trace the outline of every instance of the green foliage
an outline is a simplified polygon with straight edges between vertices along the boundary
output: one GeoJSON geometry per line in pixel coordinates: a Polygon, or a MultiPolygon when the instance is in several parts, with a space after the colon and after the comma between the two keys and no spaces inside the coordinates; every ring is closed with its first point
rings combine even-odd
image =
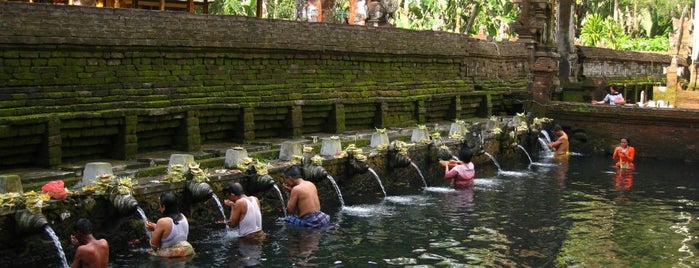
{"type": "Polygon", "coordinates": [[[250,16],[256,16],[256,0],[241,0],[243,1],[235,0],[220,0],[214,2],[210,4],[210,13],[217,15],[227,15],[250,16]]]}

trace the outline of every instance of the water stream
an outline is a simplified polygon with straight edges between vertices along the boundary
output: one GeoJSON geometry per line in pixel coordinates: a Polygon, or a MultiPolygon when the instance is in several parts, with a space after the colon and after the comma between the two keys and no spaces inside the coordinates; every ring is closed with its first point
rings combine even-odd
{"type": "Polygon", "coordinates": [[[540,132],[545,138],[545,143],[548,143],[552,141],[548,132],[544,130],[541,130],[540,132]]]}
{"type": "Polygon", "coordinates": [[[279,188],[277,184],[274,184],[273,188],[274,188],[280,201],[282,210],[283,210],[284,216],[284,217],[288,216],[287,209],[282,192],[279,188]]]}
{"type": "Polygon", "coordinates": [[[531,166],[533,163],[533,161],[531,157],[524,147],[522,145],[518,144],[516,145],[525,153],[529,160],[529,165],[531,166]]]}
{"type": "Polygon", "coordinates": [[[215,193],[213,193],[212,192],[211,197],[217,205],[218,208],[221,214],[223,221],[226,227],[226,230],[230,229],[230,227],[228,223],[228,220],[225,214],[225,212],[221,203],[219,199],[215,193]]]}
{"type": "Polygon", "coordinates": [[[68,268],[69,266],[66,258],[65,253],[58,237],[52,228],[51,228],[48,224],[44,226],[44,232],[51,238],[59,256],[61,259],[61,267],[68,268]]]}
{"type": "Polygon", "coordinates": [[[334,179],[331,175],[327,175],[328,180],[330,181],[335,190],[340,202],[341,207],[343,207],[345,206],[344,199],[341,192],[339,187],[334,179]]]}
{"type": "Polygon", "coordinates": [[[150,238],[153,232],[145,228],[145,223],[147,223],[148,219],[144,211],[140,206],[136,206],[136,210],[139,216],[139,218],[141,218],[144,224],[144,227],[146,235],[150,238]]]}
{"type": "Polygon", "coordinates": [[[497,168],[498,172],[502,172],[502,169],[500,165],[496,159],[489,153],[488,152],[484,152],[484,154],[490,158],[493,162],[494,164],[497,168]]]}
{"type": "Polygon", "coordinates": [[[380,178],[376,172],[371,168],[369,168],[368,171],[372,173],[376,179],[381,188],[382,192],[385,198],[387,195],[385,189],[380,178]]]}
{"type": "Polygon", "coordinates": [[[541,156],[547,158],[551,158],[554,156],[554,152],[551,150],[546,141],[542,138],[538,138],[538,140],[541,146],[540,153],[541,156]]]}
{"type": "Polygon", "coordinates": [[[424,188],[426,188],[428,187],[424,176],[422,172],[418,166],[417,165],[417,164],[411,161],[411,166],[413,166],[416,171],[417,171],[421,178],[424,185],[424,188]]]}

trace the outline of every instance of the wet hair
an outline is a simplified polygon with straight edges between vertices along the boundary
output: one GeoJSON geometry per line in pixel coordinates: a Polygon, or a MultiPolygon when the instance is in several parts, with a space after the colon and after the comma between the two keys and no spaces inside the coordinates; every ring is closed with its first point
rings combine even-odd
{"type": "Polygon", "coordinates": [[[552,130],[553,131],[555,132],[556,131],[562,130],[562,127],[560,125],[556,124],[556,126],[555,124],[552,130]]]}
{"type": "Polygon", "coordinates": [[[83,218],[79,218],[81,219],[78,219],[75,225],[75,230],[80,233],[83,234],[92,234],[92,224],[89,219],[83,218]]]}
{"type": "Polygon", "coordinates": [[[238,196],[244,194],[244,190],[241,184],[239,183],[229,183],[227,189],[226,187],[226,191],[230,196],[230,194],[234,194],[238,196]]]}
{"type": "Polygon", "coordinates": [[[302,174],[300,167],[297,165],[292,165],[284,170],[283,175],[285,178],[288,177],[294,178],[294,179],[303,177],[302,174]]]}
{"type": "Polygon", "coordinates": [[[460,150],[459,156],[459,160],[466,163],[471,162],[471,160],[473,156],[473,152],[469,147],[465,146],[460,150]]]}
{"type": "Polygon", "coordinates": [[[625,136],[620,139],[622,139],[626,140],[628,145],[632,144],[631,143],[629,137],[625,136]]]}
{"type": "Polygon", "coordinates": [[[171,218],[175,224],[178,224],[178,222],[181,218],[181,214],[178,207],[176,198],[174,194],[170,193],[163,193],[160,197],[160,203],[164,208],[163,215],[171,218]]]}

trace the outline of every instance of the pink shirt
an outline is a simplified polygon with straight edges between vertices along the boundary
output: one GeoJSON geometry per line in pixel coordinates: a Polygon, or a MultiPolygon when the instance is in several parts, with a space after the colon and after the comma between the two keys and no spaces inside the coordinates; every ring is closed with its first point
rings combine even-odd
{"type": "Polygon", "coordinates": [[[469,187],[474,185],[473,179],[475,176],[475,172],[474,165],[471,161],[469,163],[457,165],[449,171],[445,173],[445,179],[453,179],[452,186],[455,188],[460,189],[469,187]]]}

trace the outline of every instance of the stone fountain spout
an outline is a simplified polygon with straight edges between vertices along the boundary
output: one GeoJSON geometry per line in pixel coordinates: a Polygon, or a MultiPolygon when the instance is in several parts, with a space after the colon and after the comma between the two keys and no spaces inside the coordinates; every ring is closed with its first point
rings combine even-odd
{"type": "Polygon", "coordinates": [[[309,164],[304,166],[303,170],[305,179],[309,180],[315,183],[320,181],[326,179],[328,175],[328,172],[321,166],[316,165],[312,164],[309,164]]]}
{"type": "Polygon", "coordinates": [[[186,182],[186,189],[191,193],[194,200],[197,201],[204,201],[211,198],[211,197],[214,193],[213,189],[212,188],[208,183],[204,182],[199,182],[191,181],[191,180],[186,182]]]}
{"type": "Polygon", "coordinates": [[[389,144],[388,150],[388,160],[390,166],[394,168],[400,168],[407,167],[411,165],[412,161],[407,154],[407,147],[405,143],[401,141],[394,141],[389,144]]]}
{"type": "Polygon", "coordinates": [[[44,215],[40,214],[35,214],[30,212],[26,210],[20,210],[15,213],[15,219],[19,231],[24,234],[29,234],[41,232],[43,230],[44,226],[48,225],[48,222],[44,215]]]}
{"type": "Polygon", "coordinates": [[[133,195],[129,194],[120,194],[115,192],[109,195],[109,199],[120,214],[125,215],[134,213],[138,204],[138,202],[133,195]]]}
{"type": "Polygon", "coordinates": [[[253,168],[248,172],[244,175],[244,187],[246,194],[250,195],[254,195],[260,192],[265,192],[273,188],[276,182],[270,175],[266,174],[261,175],[256,173],[253,168]]]}

